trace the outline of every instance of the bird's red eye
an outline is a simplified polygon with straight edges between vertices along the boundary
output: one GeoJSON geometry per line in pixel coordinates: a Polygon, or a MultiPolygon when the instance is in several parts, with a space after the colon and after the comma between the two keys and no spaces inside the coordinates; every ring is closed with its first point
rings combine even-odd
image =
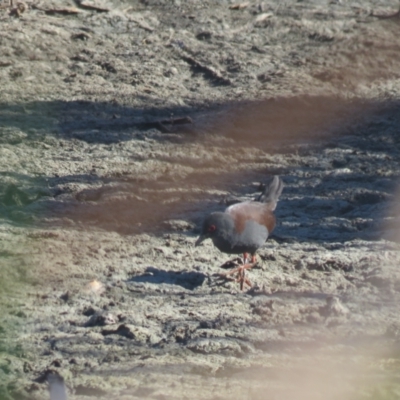
{"type": "Polygon", "coordinates": [[[214,232],[216,230],[216,226],[214,225],[210,225],[208,229],[208,232],[214,232]]]}

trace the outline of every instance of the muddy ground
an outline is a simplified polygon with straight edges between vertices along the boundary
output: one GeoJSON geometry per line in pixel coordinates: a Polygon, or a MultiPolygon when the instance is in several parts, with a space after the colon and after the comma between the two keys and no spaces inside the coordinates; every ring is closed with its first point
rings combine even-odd
{"type": "Polygon", "coordinates": [[[63,376],[71,399],[103,398],[116,399],[396,399],[400,397],[400,334],[399,207],[397,189],[400,173],[400,49],[397,1],[253,1],[238,3],[227,1],[143,1],[100,2],[102,10],[67,1],[29,2],[24,13],[0,9],[0,210],[1,322],[0,397],[6,399],[48,399],[45,371],[56,371],[63,376]],[[209,242],[193,247],[203,216],[236,200],[255,199],[268,175],[280,174],[286,185],[276,211],[278,225],[264,248],[260,249],[258,266],[248,273],[254,286],[241,293],[234,282],[220,282],[214,275],[231,256],[219,252],[209,242]]]}

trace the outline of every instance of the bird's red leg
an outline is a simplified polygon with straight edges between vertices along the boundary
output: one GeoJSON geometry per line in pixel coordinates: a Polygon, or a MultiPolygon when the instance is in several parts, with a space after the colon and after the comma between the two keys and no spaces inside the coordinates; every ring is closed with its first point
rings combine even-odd
{"type": "Polygon", "coordinates": [[[245,275],[246,270],[250,269],[254,266],[256,262],[256,258],[253,254],[251,258],[251,263],[247,263],[248,255],[248,253],[243,253],[244,261],[243,265],[233,269],[225,274],[221,274],[220,276],[227,279],[233,279],[229,277],[231,276],[230,275],[237,273],[236,277],[235,282],[238,282],[240,285],[240,290],[244,290],[243,289],[245,283],[251,287],[252,285],[250,281],[245,275]]]}
{"type": "MultiPolygon", "coordinates": [[[[252,285],[250,281],[245,275],[246,268],[242,268],[238,273],[237,277],[236,282],[239,282],[240,286],[240,290],[242,291],[245,283],[250,287],[252,287],[252,285]]],[[[241,267],[246,267],[250,265],[251,264],[246,264],[241,267]]],[[[250,267],[246,269],[250,269],[252,267],[250,267]]]]}

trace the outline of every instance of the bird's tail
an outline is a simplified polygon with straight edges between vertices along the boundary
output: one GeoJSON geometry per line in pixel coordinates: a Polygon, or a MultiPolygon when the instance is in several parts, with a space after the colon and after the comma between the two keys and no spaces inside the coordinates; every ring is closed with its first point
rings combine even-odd
{"type": "Polygon", "coordinates": [[[281,194],[284,186],[283,182],[279,176],[273,176],[266,182],[264,190],[257,200],[258,201],[266,204],[271,211],[275,210],[279,197],[281,194]]]}

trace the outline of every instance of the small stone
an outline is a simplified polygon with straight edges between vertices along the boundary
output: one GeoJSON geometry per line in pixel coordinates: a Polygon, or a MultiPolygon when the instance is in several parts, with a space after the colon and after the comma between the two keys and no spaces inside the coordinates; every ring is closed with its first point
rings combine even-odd
{"type": "Polygon", "coordinates": [[[113,314],[109,312],[100,312],[92,315],[90,319],[86,322],[85,326],[87,327],[94,326],[103,326],[116,324],[119,320],[118,317],[113,314]]]}

